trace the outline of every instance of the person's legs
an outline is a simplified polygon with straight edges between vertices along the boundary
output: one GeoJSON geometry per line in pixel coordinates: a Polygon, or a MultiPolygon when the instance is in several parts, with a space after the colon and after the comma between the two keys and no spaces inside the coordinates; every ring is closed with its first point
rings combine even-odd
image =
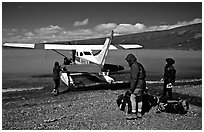
{"type": "Polygon", "coordinates": [[[142,112],[141,114],[142,110],[142,103],[143,105],[142,100],[142,90],[140,89],[135,89],[135,90],[134,94],[131,94],[130,101],[131,101],[132,111],[132,115],[129,115],[136,119],[137,117],[141,118],[142,116],[142,112]]]}
{"type": "Polygon", "coordinates": [[[135,90],[137,98],[136,96],[136,102],[138,106],[137,109],[137,116],[138,118],[142,118],[142,108],[143,102],[142,104],[142,99],[144,92],[144,91],[146,88],[146,84],[145,80],[139,80],[137,88],[138,86],[138,88],[139,89],[135,90]]]}
{"type": "Polygon", "coordinates": [[[167,89],[169,97],[168,99],[172,99],[172,88],[169,88],[167,89]]]}
{"type": "Polygon", "coordinates": [[[54,80],[55,84],[54,85],[53,93],[56,95],[58,95],[59,92],[58,89],[60,85],[60,79],[54,80]]]}
{"type": "Polygon", "coordinates": [[[166,96],[166,92],[167,88],[165,87],[167,87],[167,83],[164,82],[163,87],[163,92],[162,97],[165,97],[166,96]]]}
{"type": "Polygon", "coordinates": [[[127,114],[127,117],[126,117],[128,120],[135,119],[137,118],[136,113],[136,95],[135,94],[131,94],[130,98],[131,104],[132,109],[130,114],[127,114]]]}
{"type": "Polygon", "coordinates": [[[132,113],[136,113],[136,106],[137,108],[136,101],[136,95],[135,94],[131,94],[130,98],[132,109],[132,113]]]}
{"type": "Polygon", "coordinates": [[[138,106],[137,109],[137,117],[140,118],[142,117],[142,104],[143,106],[142,100],[142,96],[141,95],[137,96],[136,101],[136,102],[138,106]]]}

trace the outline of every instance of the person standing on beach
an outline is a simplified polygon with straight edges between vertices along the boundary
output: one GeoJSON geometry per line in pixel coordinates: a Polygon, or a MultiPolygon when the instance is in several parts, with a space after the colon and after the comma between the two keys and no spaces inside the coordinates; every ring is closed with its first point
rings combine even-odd
{"type": "Polygon", "coordinates": [[[59,62],[55,62],[55,64],[53,70],[53,78],[54,84],[55,82],[54,88],[52,93],[55,95],[58,95],[59,94],[59,90],[58,89],[60,85],[60,77],[61,65],[60,67],[59,62]]]}
{"type": "Polygon", "coordinates": [[[162,79],[164,81],[163,88],[163,93],[162,98],[166,97],[166,92],[168,92],[168,97],[169,95],[168,99],[172,99],[172,86],[175,82],[175,79],[176,71],[173,65],[175,62],[176,61],[171,58],[167,58],[166,61],[166,66],[164,68],[164,75],[162,79]]]}
{"type": "Polygon", "coordinates": [[[130,69],[130,77],[131,81],[130,88],[129,92],[131,93],[130,100],[131,100],[132,112],[129,114],[128,114],[126,118],[129,119],[143,118],[142,117],[142,97],[146,88],[146,80],[145,82],[146,73],[144,68],[143,65],[138,62],[137,63],[137,58],[132,54],[128,54],[127,58],[126,56],[126,61],[128,62],[130,69]]]}

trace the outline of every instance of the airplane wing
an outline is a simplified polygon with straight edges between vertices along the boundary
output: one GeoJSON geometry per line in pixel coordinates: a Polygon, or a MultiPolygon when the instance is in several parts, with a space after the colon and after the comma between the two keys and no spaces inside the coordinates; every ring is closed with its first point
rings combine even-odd
{"type": "MultiPolygon", "coordinates": [[[[92,50],[101,50],[103,46],[104,45],[76,45],[62,44],[58,44],[50,43],[52,44],[47,43],[45,44],[41,43],[37,44],[33,44],[17,43],[6,43],[2,45],[5,47],[15,47],[20,48],[37,49],[41,49],[50,50],[48,49],[53,50],[51,49],[60,50],[69,50],[84,49],[85,47],[92,50]]],[[[138,44],[120,44],[118,45],[110,45],[109,50],[126,49],[134,49],[140,48],[144,47],[138,44]]]]}

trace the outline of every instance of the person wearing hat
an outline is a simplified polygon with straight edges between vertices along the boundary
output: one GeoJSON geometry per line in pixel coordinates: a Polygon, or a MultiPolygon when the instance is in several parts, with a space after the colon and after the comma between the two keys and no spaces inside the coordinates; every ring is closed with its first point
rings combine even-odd
{"type": "Polygon", "coordinates": [[[146,87],[146,80],[145,82],[146,73],[144,68],[143,65],[138,62],[137,63],[137,58],[132,54],[128,54],[127,58],[126,56],[126,61],[128,62],[130,69],[130,79],[131,85],[130,83],[130,88],[129,92],[131,93],[130,99],[131,103],[132,111],[130,114],[128,114],[126,118],[129,119],[143,118],[142,117],[142,96],[146,87]]]}
{"type": "Polygon", "coordinates": [[[172,86],[175,82],[175,79],[176,71],[173,65],[175,62],[175,60],[171,58],[167,58],[166,61],[166,66],[164,67],[164,71],[163,82],[164,80],[163,89],[163,93],[162,97],[166,97],[166,92],[168,92],[168,99],[171,99],[172,97],[172,86]]]}

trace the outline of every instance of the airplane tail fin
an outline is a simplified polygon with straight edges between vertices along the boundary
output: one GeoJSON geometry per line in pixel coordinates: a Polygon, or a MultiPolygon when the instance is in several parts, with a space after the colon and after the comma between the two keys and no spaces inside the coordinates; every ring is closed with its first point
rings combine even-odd
{"type": "Polygon", "coordinates": [[[108,38],[106,38],[104,45],[99,54],[95,55],[96,60],[100,63],[99,64],[103,66],[105,63],[106,56],[108,55],[108,50],[110,45],[112,41],[114,32],[112,30],[111,36],[108,38]]]}

